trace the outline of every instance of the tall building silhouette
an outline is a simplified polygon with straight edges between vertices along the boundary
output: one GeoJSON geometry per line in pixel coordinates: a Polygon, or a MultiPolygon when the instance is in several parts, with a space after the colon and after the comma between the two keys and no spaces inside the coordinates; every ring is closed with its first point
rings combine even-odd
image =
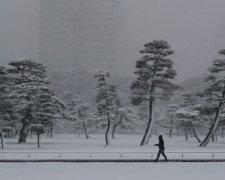
{"type": "Polygon", "coordinates": [[[40,29],[39,52],[39,60],[46,65],[52,71],[60,69],[69,70],[75,68],[85,68],[90,70],[103,69],[110,69],[117,64],[120,44],[121,9],[119,0],[41,0],[40,5],[40,29]]]}

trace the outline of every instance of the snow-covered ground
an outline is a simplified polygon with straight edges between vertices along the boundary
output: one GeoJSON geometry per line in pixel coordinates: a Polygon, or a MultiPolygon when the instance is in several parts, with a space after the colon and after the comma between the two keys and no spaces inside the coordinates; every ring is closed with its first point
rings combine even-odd
{"type": "Polygon", "coordinates": [[[5,164],[0,164],[0,179],[3,180],[70,180],[202,180],[225,179],[225,172],[224,174],[225,163],[172,163],[167,163],[80,163],[82,164],[74,163],[31,163],[13,164],[9,163],[5,164]]]}
{"type": "MultiPolygon", "coordinates": [[[[148,179],[157,180],[191,180],[203,180],[221,179],[225,178],[224,167],[225,169],[225,163],[183,163],[161,162],[156,163],[150,162],[149,163],[145,162],[146,163],[0,163],[0,179],[3,180],[62,180],[62,179],[69,180],[150,180],[148,179]]],[[[158,142],[157,136],[151,138],[149,145],[141,148],[139,145],[142,135],[117,135],[116,139],[112,141],[112,145],[109,147],[104,147],[104,135],[91,135],[91,139],[79,138],[74,135],[56,135],[53,139],[42,137],[42,147],[38,150],[36,143],[36,137],[27,139],[27,144],[17,144],[17,139],[6,139],[6,147],[4,150],[0,150],[0,159],[81,159],[90,158],[90,152],[93,159],[110,158],[118,159],[122,158],[126,159],[131,158],[154,159],[158,149],[152,145],[158,142]],[[151,152],[156,152],[152,154],[151,152]]],[[[215,143],[211,143],[205,148],[200,148],[194,138],[191,138],[187,143],[184,139],[184,137],[176,137],[169,139],[166,135],[164,137],[166,148],[166,152],[169,159],[176,158],[180,159],[182,158],[180,153],[176,154],[168,152],[193,152],[189,154],[185,153],[183,158],[188,159],[195,159],[212,158],[211,153],[207,154],[203,154],[201,153],[214,152],[224,152],[223,154],[215,154],[215,158],[220,159],[225,157],[225,139],[221,138],[215,143]]]]}
{"type": "MultiPolygon", "coordinates": [[[[42,147],[38,150],[36,143],[36,137],[28,138],[26,144],[18,144],[16,139],[6,139],[6,148],[3,150],[0,149],[0,159],[25,159],[29,158],[38,159],[40,158],[45,159],[57,159],[55,158],[71,159],[90,158],[90,152],[91,154],[91,158],[143,158],[145,159],[148,158],[152,159],[155,158],[158,149],[152,145],[158,142],[157,136],[152,137],[150,141],[148,146],[142,147],[139,146],[142,136],[140,135],[117,135],[116,139],[112,141],[112,145],[109,147],[104,147],[104,135],[91,135],[91,139],[86,139],[83,137],[79,138],[74,135],[64,134],[62,135],[56,135],[53,139],[45,137],[42,137],[42,147]]],[[[191,158],[196,159],[200,158],[201,159],[217,158],[218,159],[225,158],[225,138],[219,138],[217,142],[211,143],[205,148],[199,147],[197,141],[192,137],[187,143],[183,137],[175,137],[170,139],[168,136],[164,136],[165,143],[166,147],[166,151],[168,158],[173,159],[178,159],[182,158],[182,154],[179,152],[192,152],[183,154],[185,159],[189,159],[191,158]],[[210,152],[223,152],[213,154],[210,152]]]]}

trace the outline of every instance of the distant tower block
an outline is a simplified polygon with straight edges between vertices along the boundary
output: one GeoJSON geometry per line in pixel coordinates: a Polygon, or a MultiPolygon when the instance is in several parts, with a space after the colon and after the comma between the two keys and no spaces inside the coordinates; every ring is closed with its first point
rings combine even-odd
{"type": "Polygon", "coordinates": [[[91,71],[96,71],[96,69],[109,69],[116,68],[116,65],[119,60],[118,56],[119,52],[119,47],[121,39],[120,36],[120,31],[122,12],[119,0],[41,0],[40,5],[40,30],[39,53],[39,60],[46,65],[52,71],[63,69],[64,70],[69,70],[79,68],[85,68],[91,71]]]}

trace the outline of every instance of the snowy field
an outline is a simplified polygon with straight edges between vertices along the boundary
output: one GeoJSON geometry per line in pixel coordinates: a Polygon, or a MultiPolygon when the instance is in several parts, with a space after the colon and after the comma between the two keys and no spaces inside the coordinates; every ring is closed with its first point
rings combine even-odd
{"type": "Polygon", "coordinates": [[[169,163],[83,163],[79,164],[75,163],[31,163],[13,164],[9,163],[5,164],[0,164],[0,179],[3,180],[70,180],[209,180],[218,179],[222,180],[225,179],[225,172],[224,174],[225,163],[173,163],[167,162],[169,163]]]}
{"type": "MultiPolygon", "coordinates": [[[[200,180],[225,179],[225,163],[185,163],[163,162],[153,163],[155,162],[146,162],[144,163],[0,163],[0,179],[5,180],[63,180],[149,180],[200,180]]],[[[158,149],[152,145],[158,142],[157,136],[152,137],[148,146],[140,147],[139,145],[142,135],[117,135],[116,139],[112,141],[111,147],[104,147],[104,135],[91,135],[91,139],[79,138],[74,135],[67,135],[56,135],[53,139],[42,136],[42,147],[38,150],[36,143],[36,138],[27,138],[27,144],[17,144],[17,139],[6,139],[6,149],[0,151],[0,159],[83,159],[87,159],[91,158],[96,159],[122,159],[120,158],[129,159],[154,159],[158,149]],[[90,152],[93,155],[90,157],[90,152]],[[123,155],[121,158],[121,152],[123,155]]],[[[204,148],[200,148],[193,137],[187,143],[183,137],[176,137],[169,139],[166,135],[164,137],[166,148],[166,153],[169,159],[212,159],[211,152],[215,153],[215,158],[220,159],[225,158],[225,139],[221,138],[215,143],[210,143],[208,147],[204,148]],[[180,152],[188,152],[191,154],[184,153],[182,158],[180,152]],[[214,152],[220,152],[223,154],[217,154],[214,152]],[[172,152],[179,152],[177,155],[172,152]]]]}
{"type": "MultiPolygon", "coordinates": [[[[122,158],[127,159],[131,158],[146,159],[154,159],[157,151],[157,147],[152,146],[158,142],[157,136],[152,137],[150,141],[148,146],[142,147],[138,146],[142,137],[141,135],[117,135],[116,139],[112,141],[112,145],[109,147],[104,147],[104,135],[91,135],[91,139],[86,139],[83,137],[79,138],[74,135],[65,134],[67,135],[55,135],[53,139],[43,136],[41,140],[42,144],[40,149],[37,148],[36,137],[28,138],[26,144],[17,144],[17,139],[6,139],[6,147],[4,150],[0,150],[0,159],[61,159],[59,158],[68,159],[89,159],[87,158],[99,159],[112,158],[117,159],[122,158]]],[[[221,159],[225,159],[225,138],[219,138],[217,142],[211,143],[205,148],[199,147],[199,145],[193,137],[187,143],[184,139],[184,137],[175,137],[170,139],[165,135],[164,137],[167,155],[169,159],[208,159],[212,158],[221,159]],[[181,152],[184,152],[183,157],[181,152]]]]}

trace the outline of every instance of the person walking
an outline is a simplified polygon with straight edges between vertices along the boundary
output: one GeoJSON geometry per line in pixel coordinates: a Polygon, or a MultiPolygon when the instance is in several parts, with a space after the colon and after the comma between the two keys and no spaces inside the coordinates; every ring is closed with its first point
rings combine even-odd
{"type": "Polygon", "coordinates": [[[157,159],[156,157],[155,162],[157,162],[161,154],[162,154],[165,159],[165,161],[169,161],[168,160],[165,154],[165,148],[163,138],[161,134],[159,137],[158,135],[159,143],[154,145],[154,146],[158,146],[159,150],[157,155],[157,159]]]}

